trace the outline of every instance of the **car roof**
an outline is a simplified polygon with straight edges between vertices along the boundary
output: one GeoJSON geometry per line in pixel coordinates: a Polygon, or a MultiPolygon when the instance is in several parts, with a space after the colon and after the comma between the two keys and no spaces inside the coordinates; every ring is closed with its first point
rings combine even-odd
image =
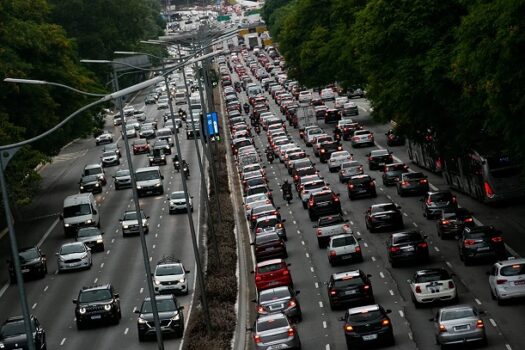
{"type": "Polygon", "coordinates": [[[280,319],[284,318],[284,319],[288,320],[287,316],[286,316],[282,313],[273,313],[275,314],[262,315],[258,317],[256,321],[257,323],[270,321],[271,320],[280,319]]]}
{"type": "Polygon", "coordinates": [[[348,313],[351,315],[352,315],[369,312],[374,311],[378,311],[380,308],[378,304],[372,304],[374,305],[369,305],[352,308],[348,309],[348,313]]]}
{"type": "MultiPolygon", "coordinates": [[[[156,294],[155,296],[155,300],[176,300],[176,299],[173,294],[156,294]]],[[[144,300],[144,302],[148,301],[149,302],[151,300],[150,297],[145,297],[144,300]]]]}
{"type": "Polygon", "coordinates": [[[82,287],[81,292],[85,291],[98,290],[109,289],[111,288],[111,284],[99,284],[101,285],[96,285],[86,286],[82,287]]]}
{"type": "Polygon", "coordinates": [[[271,265],[284,263],[285,261],[282,259],[271,259],[269,260],[268,260],[257,263],[256,267],[261,267],[271,265]]]}
{"type": "Polygon", "coordinates": [[[465,304],[460,304],[462,305],[457,305],[444,307],[439,309],[438,313],[443,313],[444,311],[459,310],[465,309],[474,310],[472,309],[477,310],[474,306],[465,304]]]}
{"type": "Polygon", "coordinates": [[[505,266],[510,266],[518,264],[525,264],[525,258],[518,258],[520,259],[514,258],[510,258],[507,260],[497,261],[495,264],[502,267],[505,266]]]}
{"type": "Polygon", "coordinates": [[[350,270],[352,271],[341,272],[332,274],[332,278],[335,280],[341,280],[345,278],[350,277],[348,278],[360,277],[360,270],[350,270]]]}

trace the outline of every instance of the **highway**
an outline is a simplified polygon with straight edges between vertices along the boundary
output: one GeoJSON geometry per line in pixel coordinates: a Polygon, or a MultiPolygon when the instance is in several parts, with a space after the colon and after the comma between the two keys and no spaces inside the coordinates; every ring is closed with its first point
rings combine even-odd
{"type": "MultiPolygon", "coordinates": [[[[139,236],[122,238],[119,219],[125,210],[134,210],[131,189],[115,190],[112,177],[117,169],[125,168],[127,164],[124,151],[124,144],[120,137],[120,127],[113,127],[112,120],[106,120],[106,129],[113,133],[119,144],[122,152],[121,165],[105,168],[108,183],[101,194],[95,195],[101,214],[101,228],[104,232],[105,252],[93,253],[93,265],[90,270],[58,274],[55,253],[61,244],[70,240],[64,237],[62,225],[58,218],[64,197],[78,192],[78,182],[84,165],[99,162],[103,146],[95,146],[95,139],[77,140],[63,149],[53,162],[42,169],[43,184],[42,189],[30,207],[24,210],[24,221],[16,223],[19,247],[35,245],[40,242],[42,250],[48,256],[48,276],[41,280],[29,281],[25,283],[29,308],[46,330],[48,349],[106,349],[157,348],[154,341],[139,345],[136,322],[137,316],[133,311],[140,306],[148,292],[139,236]],[[122,318],[118,326],[102,326],[80,331],[76,329],[73,299],[78,296],[78,291],[84,286],[111,283],[120,294],[122,318]]],[[[146,237],[152,270],[163,256],[170,255],[180,259],[191,272],[189,278],[190,294],[178,297],[180,304],[185,307],[184,312],[187,323],[195,286],[195,260],[191,244],[187,213],[169,215],[166,195],[171,191],[182,190],[180,174],[175,172],[170,158],[167,165],[160,168],[164,176],[165,195],[141,198],[140,203],[146,215],[150,216],[149,222],[150,232],[146,237]]],[[[188,161],[192,175],[188,181],[189,194],[194,196],[194,208],[193,219],[199,235],[201,223],[200,177],[194,141],[186,140],[184,129],[180,129],[180,141],[183,158],[188,161]]],[[[6,286],[1,290],[0,309],[3,318],[21,314],[16,286],[6,286]]],[[[155,104],[144,106],[142,94],[136,98],[132,104],[137,109],[145,109],[147,117],[156,119],[160,128],[163,124],[162,111],[158,111],[155,104]]],[[[134,168],[148,166],[147,155],[132,155],[134,168]]],[[[2,287],[7,280],[7,268],[2,260],[0,280],[2,287]]],[[[170,349],[179,348],[181,339],[166,339],[170,349]]],[[[2,256],[8,257],[7,237],[0,242],[2,256]]]]}
{"type": "MultiPolygon", "coordinates": [[[[330,173],[326,164],[321,163],[299,137],[298,130],[287,125],[287,130],[297,145],[307,152],[333,190],[340,195],[345,218],[349,219],[354,234],[362,239],[361,244],[365,262],[343,266],[330,267],[325,250],[318,248],[316,236],[307,212],[296,195],[290,205],[283,201],[280,186],[284,179],[290,179],[285,167],[277,160],[271,164],[267,163],[263,153],[267,143],[265,131],[253,138],[264,160],[269,186],[273,190],[275,203],[286,221],[285,225],[289,239],[286,244],[295,288],[301,292],[298,298],[303,311],[303,321],[297,325],[304,350],[346,349],[342,322],[338,319],[344,315],[344,310],[334,311],[330,310],[325,283],[332,273],[358,269],[370,274],[376,302],[393,311],[391,315],[396,341],[395,349],[428,349],[439,348],[435,343],[433,323],[428,320],[435,315],[439,304],[415,310],[410,298],[408,280],[412,278],[414,271],[429,267],[442,267],[456,274],[454,278],[458,289],[460,303],[475,305],[486,312],[484,318],[488,340],[488,349],[522,349],[522,325],[525,320],[525,307],[521,301],[512,302],[507,306],[499,306],[491,299],[486,273],[491,264],[481,264],[465,267],[459,259],[456,240],[443,241],[437,237],[435,222],[424,218],[419,197],[399,197],[394,187],[384,187],[381,182],[381,172],[368,170],[366,154],[373,148],[386,148],[386,137],[387,125],[378,124],[371,119],[369,102],[364,99],[352,99],[359,107],[359,116],[352,118],[375,133],[376,146],[352,149],[349,141],[342,141],[343,149],[354,154],[354,158],[364,165],[365,172],[376,178],[378,193],[377,198],[348,200],[346,185],[339,183],[337,173],[330,173]],[[372,204],[392,201],[401,206],[406,229],[418,229],[428,236],[431,260],[426,264],[415,263],[392,269],[387,259],[385,242],[389,232],[371,234],[366,229],[364,218],[365,210],[372,204]]],[[[457,194],[459,203],[472,211],[479,222],[500,228],[513,253],[525,256],[525,246],[521,238],[525,233],[524,204],[518,203],[504,207],[486,206],[461,194],[457,194]]],[[[434,188],[447,189],[442,178],[424,170],[434,188]]],[[[394,152],[394,156],[410,165],[405,146],[389,148],[394,152]]],[[[275,115],[282,116],[270,94],[265,94],[275,115]]],[[[319,120],[319,124],[330,136],[334,127],[319,120]]],[[[246,94],[242,92],[241,103],[247,102],[246,94]]],[[[239,79],[233,71],[234,80],[239,79]]]]}

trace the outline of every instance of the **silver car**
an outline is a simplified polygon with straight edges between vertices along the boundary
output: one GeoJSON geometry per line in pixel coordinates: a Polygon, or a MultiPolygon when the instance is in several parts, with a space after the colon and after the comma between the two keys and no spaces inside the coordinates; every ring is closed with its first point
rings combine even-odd
{"type": "Polygon", "coordinates": [[[257,300],[253,300],[257,305],[257,314],[260,316],[275,313],[283,313],[290,319],[299,322],[302,320],[302,313],[297,296],[300,291],[295,291],[287,286],[283,286],[279,287],[266,289],[259,292],[257,300]]]}
{"type": "Polygon", "coordinates": [[[82,269],[90,269],[92,265],[91,249],[86,246],[83,242],[75,242],[71,243],[64,243],[56,254],[57,257],[58,273],[60,273],[64,271],[82,269]]]}
{"type": "Polygon", "coordinates": [[[353,156],[347,151],[338,151],[332,153],[329,160],[328,161],[328,167],[330,172],[334,172],[339,171],[342,164],[353,160],[353,156]]]}
{"type": "Polygon", "coordinates": [[[114,181],[114,185],[116,190],[119,190],[123,188],[127,188],[127,187],[131,188],[131,179],[130,172],[127,168],[122,170],[118,170],[114,176],[113,175],[114,181]]]}
{"type": "Polygon", "coordinates": [[[338,235],[332,236],[331,235],[327,251],[329,264],[333,267],[336,263],[359,262],[363,261],[362,251],[359,242],[360,238],[356,238],[351,234],[342,234],[338,235]]]}
{"type": "MultiPolygon", "coordinates": [[[[123,236],[126,236],[132,234],[139,234],[139,228],[137,214],[135,210],[125,212],[120,220],[123,236]]],[[[146,216],[141,209],[141,215],[143,227],[144,234],[147,234],[149,231],[149,226],[148,222],[149,216],[146,216]]]]}
{"type": "MultiPolygon", "coordinates": [[[[169,203],[169,214],[171,214],[175,213],[179,211],[186,211],[188,210],[188,206],[186,202],[184,191],[176,191],[171,193],[168,197],[169,203]]],[[[193,212],[192,196],[189,196],[189,207],[191,212],[193,212]]]]}
{"type": "Polygon", "coordinates": [[[448,345],[459,344],[481,343],[482,345],[486,345],[487,341],[484,322],[480,317],[481,312],[475,307],[467,305],[460,305],[442,308],[437,311],[435,318],[431,319],[434,323],[437,342],[443,347],[448,345]]]}
{"type": "Polygon", "coordinates": [[[354,148],[362,146],[373,146],[374,144],[374,137],[373,133],[368,130],[358,130],[354,132],[354,134],[351,139],[351,144],[354,148]]]}
{"type": "Polygon", "coordinates": [[[107,151],[102,154],[101,158],[102,166],[105,167],[117,165],[120,165],[120,160],[118,154],[117,154],[113,151],[107,151]]]}
{"type": "Polygon", "coordinates": [[[104,251],[104,241],[102,236],[104,233],[99,228],[95,227],[84,227],[78,229],[76,236],[76,241],[84,243],[88,247],[93,251],[104,251]]]}
{"type": "Polygon", "coordinates": [[[339,181],[342,183],[346,183],[352,176],[364,174],[363,167],[361,163],[357,161],[349,161],[345,162],[340,165],[339,176],[339,181]]]}
{"type": "Polygon", "coordinates": [[[282,313],[261,316],[257,319],[252,330],[256,350],[290,349],[301,349],[301,344],[299,336],[295,327],[291,325],[287,316],[282,313]]]}

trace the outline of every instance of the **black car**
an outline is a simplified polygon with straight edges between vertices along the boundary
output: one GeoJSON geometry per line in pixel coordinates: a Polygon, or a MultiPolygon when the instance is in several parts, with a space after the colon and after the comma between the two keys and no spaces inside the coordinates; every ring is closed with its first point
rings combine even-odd
{"type": "MultiPolygon", "coordinates": [[[[20,349],[28,349],[27,338],[26,336],[24,320],[22,316],[9,317],[2,325],[0,328],[0,349],[10,350],[11,349],[15,350],[20,349]]],[[[44,350],[47,348],[46,339],[46,332],[34,315],[30,315],[30,320],[33,332],[33,342],[36,350],[44,350]]]]}
{"type": "Polygon", "coordinates": [[[339,122],[335,129],[334,130],[334,137],[337,141],[342,139],[348,141],[353,135],[355,131],[360,129],[361,128],[359,124],[359,123],[354,122],[351,121],[347,122],[343,122],[345,123],[339,122]]]}
{"type": "Polygon", "coordinates": [[[325,123],[336,123],[340,120],[342,119],[342,112],[336,109],[327,109],[325,114],[324,119],[325,123]]]}
{"type": "Polygon", "coordinates": [[[449,191],[432,191],[426,193],[423,199],[421,199],[423,208],[423,217],[424,215],[428,220],[440,217],[443,210],[454,210],[458,208],[457,198],[449,191]]]}
{"type": "Polygon", "coordinates": [[[342,147],[338,141],[326,141],[328,142],[324,142],[320,145],[319,152],[319,156],[321,163],[325,163],[330,159],[331,155],[333,152],[342,151],[342,147]]]}
{"type": "Polygon", "coordinates": [[[402,174],[397,182],[397,192],[400,196],[404,196],[408,194],[423,194],[429,191],[429,185],[427,177],[423,173],[419,172],[410,172],[402,174]]]}
{"type": "Polygon", "coordinates": [[[261,233],[256,235],[254,240],[251,244],[254,248],[254,255],[257,262],[268,260],[276,258],[280,258],[284,259],[288,257],[286,246],[284,240],[278,235],[276,231],[268,231],[270,232],[261,233]]]}
{"type": "MultiPolygon", "coordinates": [[[[47,273],[47,260],[46,255],[42,253],[38,247],[31,247],[25,248],[19,250],[18,256],[20,264],[21,271],[23,277],[29,277],[44,278],[47,273]]],[[[16,279],[14,267],[12,260],[8,260],[8,269],[11,283],[16,283],[16,279]]]]}
{"type": "Polygon", "coordinates": [[[334,214],[342,214],[341,205],[339,195],[330,190],[322,190],[322,191],[315,193],[311,195],[308,201],[308,210],[309,216],[311,221],[315,221],[321,216],[329,215],[334,214]]]}
{"type": "Polygon", "coordinates": [[[391,320],[388,316],[392,311],[388,309],[384,309],[379,305],[376,304],[359,307],[349,309],[341,319],[344,323],[344,331],[348,350],[362,345],[369,346],[372,344],[382,344],[394,346],[395,342],[391,320]]]}
{"type": "Polygon", "coordinates": [[[111,284],[97,286],[83,287],[79,292],[78,298],[73,300],[75,307],[75,312],[77,329],[82,329],[88,324],[103,322],[110,322],[114,324],[119,324],[121,317],[121,312],[119,295],[111,284]]]}
{"type": "Polygon", "coordinates": [[[388,186],[392,186],[396,184],[399,180],[402,174],[409,172],[407,164],[401,163],[395,163],[389,164],[387,163],[383,169],[383,173],[382,177],[383,185],[388,186]]]}
{"type": "MultiPolygon", "coordinates": [[[[160,324],[162,334],[172,335],[181,338],[184,332],[184,316],[183,311],[184,307],[180,306],[176,298],[173,294],[169,294],[165,295],[156,295],[155,298],[160,324]]],[[[137,321],[138,333],[139,341],[145,341],[149,337],[155,337],[156,331],[152,307],[151,299],[147,296],[143,302],[141,308],[135,311],[135,313],[139,314],[137,321]]]]}
{"type": "Polygon", "coordinates": [[[359,175],[353,176],[349,179],[347,184],[348,194],[349,199],[353,200],[355,198],[361,196],[368,196],[375,197],[377,196],[375,183],[375,179],[368,175],[363,174],[359,175]]]}
{"type": "Polygon", "coordinates": [[[407,231],[405,232],[400,232],[392,234],[389,238],[386,244],[387,248],[388,258],[392,267],[396,267],[399,262],[419,260],[420,261],[427,261],[429,258],[429,251],[428,244],[426,240],[426,236],[421,235],[421,233],[417,231],[407,231]]]}
{"type": "Polygon", "coordinates": [[[84,175],[86,176],[82,176],[79,182],[79,187],[80,193],[90,192],[95,193],[101,193],[102,191],[102,187],[103,185],[99,175],[84,175]]]}
{"type": "Polygon", "coordinates": [[[390,130],[385,134],[387,137],[387,145],[390,146],[401,146],[405,144],[406,142],[406,140],[404,136],[397,134],[392,130],[390,130]]]}
{"type": "Polygon", "coordinates": [[[331,310],[342,307],[373,304],[375,301],[370,280],[371,275],[366,274],[360,270],[352,270],[352,271],[336,273],[332,274],[327,284],[327,289],[331,310]]]}
{"type": "Polygon", "coordinates": [[[384,149],[380,149],[378,150],[374,150],[367,154],[369,167],[370,170],[376,170],[383,169],[383,167],[387,164],[389,164],[393,163],[393,158],[392,154],[393,153],[388,150],[384,149]]]}
{"type": "Polygon", "coordinates": [[[502,259],[506,257],[506,252],[503,238],[501,232],[492,226],[477,226],[475,227],[465,227],[461,235],[458,240],[459,256],[465,265],[469,265],[474,259],[478,260],[485,259],[489,260],[502,259]]]}
{"type": "Polygon", "coordinates": [[[390,228],[391,229],[402,229],[404,226],[403,220],[403,216],[400,210],[401,208],[400,206],[393,203],[382,203],[380,204],[374,204],[368,208],[365,214],[365,220],[367,229],[371,232],[374,232],[380,229],[390,228]]]}
{"type": "Polygon", "coordinates": [[[167,156],[165,152],[164,148],[153,148],[148,157],[149,162],[149,166],[160,165],[166,165],[167,163],[167,156]]]}
{"type": "Polygon", "coordinates": [[[156,140],[155,141],[153,145],[153,149],[164,149],[164,153],[169,155],[173,154],[172,153],[171,147],[169,143],[166,139],[160,139],[160,138],[156,140]]]}
{"type": "Polygon", "coordinates": [[[283,313],[291,320],[298,322],[302,321],[302,312],[297,296],[301,292],[298,290],[294,290],[288,286],[282,286],[259,291],[257,299],[252,300],[252,302],[256,303],[257,315],[266,315],[274,313],[283,313]]]}
{"type": "Polygon", "coordinates": [[[446,239],[450,237],[454,237],[462,233],[465,227],[474,227],[475,225],[474,220],[472,214],[467,209],[463,208],[458,208],[454,209],[442,210],[441,217],[437,222],[437,232],[438,236],[442,239],[446,239]]]}

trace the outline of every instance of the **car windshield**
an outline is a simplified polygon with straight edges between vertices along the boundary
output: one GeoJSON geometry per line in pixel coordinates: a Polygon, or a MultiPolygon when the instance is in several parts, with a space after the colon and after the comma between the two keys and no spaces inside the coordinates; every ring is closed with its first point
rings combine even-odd
{"type": "Polygon", "coordinates": [[[258,268],[258,272],[259,274],[263,273],[267,273],[277,271],[281,269],[282,269],[282,265],[279,261],[279,263],[271,264],[263,266],[259,266],[258,268]]]}
{"type": "Polygon", "coordinates": [[[386,156],[390,154],[388,150],[375,150],[371,152],[371,156],[373,157],[380,156],[386,156]]]}
{"type": "Polygon", "coordinates": [[[135,140],[133,143],[133,145],[146,145],[147,143],[148,142],[144,139],[137,139],[139,140],[135,140]]]}
{"type": "Polygon", "coordinates": [[[184,271],[181,265],[158,265],[156,269],[155,275],[158,276],[175,275],[179,275],[184,273],[184,271]]]}
{"type": "MultiPolygon", "coordinates": [[[[133,220],[137,220],[137,215],[136,211],[127,211],[129,212],[125,212],[123,217],[123,221],[133,220]]],[[[145,212],[141,211],[141,216],[143,220],[145,217],[144,213],[145,212]]]]}
{"type": "Polygon", "coordinates": [[[103,173],[103,172],[100,167],[97,167],[93,168],[86,168],[84,171],[84,175],[94,175],[103,173]]]}
{"type": "MultiPolygon", "coordinates": [[[[172,311],[173,312],[177,310],[175,302],[171,299],[165,299],[163,300],[157,300],[156,303],[157,308],[158,312],[168,312],[172,311]]],[[[143,303],[141,310],[141,313],[152,313],[152,306],[151,301],[147,300],[143,303]]]]}
{"type": "Polygon", "coordinates": [[[352,184],[362,184],[367,183],[371,181],[371,178],[367,176],[364,177],[352,178],[351,181],[352,184]]]}
{"type": "Polygon", "coordinates": [[[257,228],[274,227],[279,223],[279,220],[276,218],[269,218],[267,219],[261,220],[261,221],[257,223],[257,228]]]}
{"type": "Polygon", "coordinates": [[[439,270],[437,271],[431,271],[427,273],[421,275],[417,275],[415,279],[416,284],[417,283],[424,283],[443,280],[447,280],[451,278],[447,271],[443,270],[439,270]]]}
{"type": "Polygon", "coordinates": [[[277,288],[279,289],[274,289],[270,291],[262,291],[259,297],[259,302],[266,302],[279,299],[287,298],[291,297],[290,292],[287,288],[277,288]]]}
{"type": "Polygon", "coordinates": [[[283,317],[278,317],[280,318],[271,319],[260,321],[257,322],[257,330],[258,332],[262,332],[270,330],[279,328],[288,327],[289,325],[288,321],[283,317]]]}
{"type": "Polygon", "coordinates": [[[406,169],[404,164],[393,164],[395,165],[391,165],[387,166],[386,171],[389,172],[393,172],[402,171],[406,169]]]}
{"type": "Polygon", "coordinates": [[[263,234],[265,235],[260,235],[256,236],[256,244],[262,244],[270,242],[279,240],[279,236],[276,234],[263,234]]]}
{"type": "Polygon", "coordinates": [[[112,299],[112,297],[111,292],[107,289],[101,289],[97,290],[94,290],[84,291],[80,294],[79,298],[79,302],[82,303],[90,303],[94,302],[107,300],[112,299]]]}
{"type": "Polygon", "coordinates": [[[82,204],[65,207],[64,208],[63,218],[68,218],[80,216],[87,215],[91,214],[91,205],[86,203],[87,204],[82,204]]]}
{"type": "Polygon", "coordinates": [[[159,172],[156,170],[152,170],[148,171],[142,171],[135,174],[136,181],[146,181],[159,179],[159,172]]]}
{"type": "Polygon", "coordinates": [[[80,228],[77,233],[77,237],[89,237],[97,235],[100,235],[100,233],[99,229],[93,227],[90,227],[86,228],[80,228]]]}
{"type": "Polygon", "coordinates": [[[24,323],[23,321],[18,321],[14,322],[9,322],[3,326],[0,330],[0,335],[2,339],[19,335],[24,334],[25,334],[25,330],[24,323]]]}
{"type": "Polygon", "coordinates": [[[39,254],[36,248],[32,248],[34,249],[30,249],[20,252],[19,251],[19,256],[22,263],[26,261],[31,261],[29,260],[37,259],[39,256],[39,254]]]}
{"type": "Polygon", "coordinates": [[[348,277],[341,279],[335,280],[334,287],[337,288],[342,288],[358,286],[363,284],[363,283],[362,279],[358,276],[354,276],[356,277],[348,277]]]}
{"type": "Polygon", "coordinates": [[[90,175],[86,176],[83,176],[82,178],[82,182],[85,183],[91,182],[95,182],[99,180],[99,176],[97,175],[90,175]]]}
{"type": "Polygon", "coordinates": [[[472,317],[475,317],[476,315],[475,311],[471,308],[456,308],[458,309],[453,309],[443,310],[441,314],[441,321],[446,321],[460,319],[472,317]]]}
{"type": "Polygon", "coordinates": [[[350,235],[347,236],[335,238],[332,239],[332,244],[331,246],[335,248],[340,247],[351,245],[355,245],[356,243],[356,241],[354,237],[350,235]]]}
{"type": "Polygon", "coordinates": [[[61,255],[72,254],[78,253],[82,253],[86,251],[85,248],[84,244],[69,244],[61,247],[60,252],[61,255]]]}
{"type": "Polygon", "coordinates": [[[422,238],[420,234],[416,232],[411,232],[398,236],[394,237],[394,244],[399,244],[408,243],[416,241],[423,239],[422,238]]]}
{"type": "Polygon", "coordinates": [[[275,210],[273,206],[274,205],[264,205],[257,207],[253,209],[253,213],[251,214],[256,214],[270,211],[275,210]]]}
{"type": "Polygon", "coordinates": [[[185,195],[184,192],[172,192],[170,196],[170,199],[185,199],[185,195]]]}
{"type": "Polygon", "coordinates": [[[382,313],[378,310],[371,310],[353,314],[349,314],[348,317],[347,321],[353,323],[365,323],[382,317],[382,313]]]}
{"type": "Polygon", "coordinates": [[[117,177],[128,176],[130,175],[130,171],[128,170],[120,170],[116,172],[115,176],[117,177]]]}
{"type": "Polygon", "coordinates": [[[373,206],[371,212],[373,213],[377,213],[387,211],[393,211],[397,210],[397,208],[395,204],[387,204],[383,205],[373,206]]]}
{"type": "Polygon", "coordinates": [[[107,151],[103,153],[102,156],[104,157],[115,156],[115,152],[113,151],[107,151]]]}

